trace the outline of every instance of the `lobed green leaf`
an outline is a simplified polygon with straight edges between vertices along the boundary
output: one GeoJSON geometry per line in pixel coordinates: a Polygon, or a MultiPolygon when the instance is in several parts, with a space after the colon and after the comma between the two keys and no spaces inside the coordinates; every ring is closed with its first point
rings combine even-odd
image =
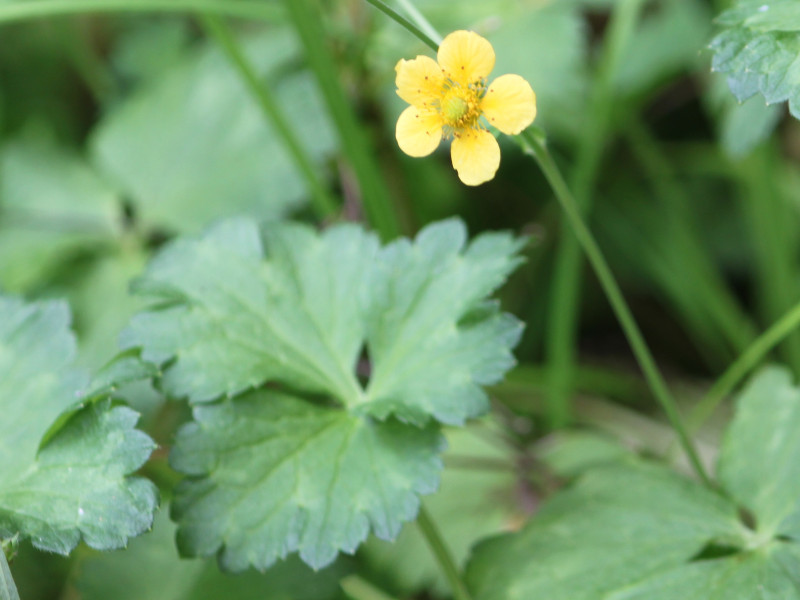
{"type": "Polygon", "coordinates": [[[83,402],[89,381],[85,374],[71,366],[75,356],[75,342],[69,331],[69,315],[66,305],[60,302],[26,304],[20,300],[0,297],[0,410],[4,417],[0,425],[0,538],[30,537],[35,547],[65,555],[82,539],[91,546],[100,549],[118,548],[149,527],[157,501],[156,489],[148,480],[128,476],[143,464],[155,447],[151,439],[134,428],[139,415],[127,408],[113,405],[107,397],[93,397],[91,402],[83,402]]]}
{"type": "Polygon", "coordinates": [[[177,487],[172,516],[179,522],[178,545],[186,554],[208,556],[219,552],[222,567],[232,570],[244,570],[249,564],[263,570],[290,552],[298,551],[304,561],[316,569],[332,562],[340,550],[353,553],[371,529],[381,538],[394,539],[403,523],[415,517],[419,504],[419,494],[432,493],[438,484],[442,440],[436,428],[421,429],[391,421],[377,423],[336,409],[319,407],[301,399],[272,391],[255,391],[214,405],[194,407],[194,421],[182,428],[170,458],[173,467],[190,476],[177,487]]]}
{"type": "Polygon", "coordinates": [[[713,39],[710,46],[713,52],[712,70],[726,74],[731,91],[741,103],[759,92],[769,104],[787,101],[792,115],[800,119],[800,14],[800,4],[792,0],[740,0],[734,8],[720,15],[718,22],[727,28],[713,39]]]}

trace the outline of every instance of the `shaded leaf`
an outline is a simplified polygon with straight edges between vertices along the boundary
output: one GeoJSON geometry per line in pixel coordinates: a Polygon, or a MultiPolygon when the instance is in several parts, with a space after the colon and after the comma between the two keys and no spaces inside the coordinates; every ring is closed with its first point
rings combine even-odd
{"type": "Polygon", "coordinates": [[[744,528],[738,521],[735,507],[714,493],[661,467],[635,462],[629,464],[597,468],[584,475],[572,488],[555,496],[521,532],[500,537],[478,545],[468,568],[468,580],[478,599],[514,600],[541,597],[551,600],[594,600],[650,575],[685,564],[711,541],[730,543],[744,539],[744,528]]]}
{"type": "Polygon", "coordinates": [[[20,139],[9,143],[0,150],[0,284],[8,291],[24,291],[41,284],[69,256],[111,241],[117,233],[120,208],[116,194],[82,159],[65,149],[48,142],[20,139]]]}
{"type": "Polygon", "coordinates": [[[163,509],[156,517],[152,531],[132,541],[125,553],[107,553],[90,556],[81,561],[73,583],[83,600],[142,600],[154,598],[161,600],[217,600],[221,598],[234,598],[240,600],[333,600],[341,597],[338,580],[349,571],[346,564],[338,563],[322,571],[314,572],[296,558],[275,564],[264,574],[253,570],[234,576],[220,572],[216,565],[208,561],[180,559],[174,544],[175,529],[163,509]]]}
{"type": "MultiPolygon", "coordinates": [[[[176,231],[197,230],[219,217],[243,212],[261,218],[283,215],[304,203],[306,188],[291,159],[234,68],[216,48],[209,44],[186,56],[183,61],[153,78],[109,113],[94,131],[91,145],[96,164],[130,196],[143,222],[176,231]]],[[[273,30],[243,39],[243,49],[257,71],[274,91],[293,128],[314,160],[319,163],[335,149],[333,135],[312,79],[294,63],[299,55],[296,43],[288,30],[273,30]]]]}

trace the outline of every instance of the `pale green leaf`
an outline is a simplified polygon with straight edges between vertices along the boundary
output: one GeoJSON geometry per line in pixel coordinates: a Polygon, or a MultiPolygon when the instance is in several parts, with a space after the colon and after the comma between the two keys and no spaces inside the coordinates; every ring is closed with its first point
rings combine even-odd
{"type": "Polygon", "coordinates": [[[157,495],[150,481],[128,475],[141,466],[155,447],[151,439],[134,428],[138,415],[126,407],[114,406],[107,400],[94,401],[78,411],[72,406],[83,397],[89,382],[85,374],[71,366],[75,356],[75,343],[68,329],[69,315],[66,306],[59,302],[27,304],[12,298],[0,298],[0,410],[4,416],[0,425],[0,539],[18,535],[30,538],[36,547],[66,555],[82,538],[91,546],[102,549],[119,548],[150,525],[157,495]],[[61,427],[40,450],[40,441],[56,420],[61,427]],[[56,418],[69,408],[75,412],[65,422],[56,418]]]}
{"type": "Polygon", "coordinates": [[[188,396],[192,402],[204,402],[272,381],[314,393],[326,393],[351,409],[383,418],[390,414],[421,424],[432,416],[445,423],[459,423],[485,412],[489,404],[481,386],[496,382],[513,363],[512,348],[521,332],[520,323],[484,300],[518,263],[519,240],[505,234],[486,234],[467,245],[465,227],[455,220],[425,228],[413,243],[402,239],[380,250],[376,237],[351,224],[332,227],[319,236],[303,225],[270,224],[261,232],[251,220],[231,220],[218,225],[199,239],[181,240],[167,248],[153,262],[137,288],[166,302],[165,307],[136,316],[122,337],[125,346],[143,346],[143,358],[159,363],[176,359],[164,368],[163,387],[172,396],[188,396]],[[365,345],[373,369],[366,391],[362,390],[356,371],[357,361],[365,345]]]}
{"type": "Polygon", "coordinates": [[[18,592],[10,571],[5,553],[1,547],[0,550],[0,600],[19,600],[18,592]]]}
{"type": "Polygon", "coordinates": [[[744,539],[744,530],[738,520],[735,506],[716,494],[661,467],[634,462],[630,464],[597,468],[584,475],[573,487],[555,496],[528,524],[521,532],[500,537],[481,544],[475,549],[468,571],[468,579],[478,600],[526,600],[532,598],[546,598],[550,600],[594,600],[652,574],[684,564],[711,542],[730,543],[744,539]]]}
{"type": "Polygon", "coordinates": [[[240,600],[333,600],[340,598],[338,580],[348,572],[347,566],[340,561],[325,570],[314,572],[295,557],[275,564],[265,574],[252,570],[236,575],[225,574],[211,561],[180,559],[175,546],[175,526],[169,521],[165,510],[161,510],[156,517],[152,531],[132,541],[124,553],[110,553],[96,554],[83,559],[76,570],[73,584],[83,600],[218,600],[224,598],[240,600]]]}
{"type": "Polygon", "coordinates": [[[695,0],[661,0],[648,9],[628,42],[623,59],[616,74],[614,83],[621,92],[628,94],[640,93],[682,72],[691,71],[698,61],[701,50],[706,43],[710,29],[710,15],[707,6],[695,0]]]}
{"type": "Polygon", "coordinates": [[[179,522],[178,545],[185,554],[206,556],[218,554],[223,568],[240,571],[251,565],[262,570],[295,550],[305,562],[317,569],[333,561],[339,551],[352,553],[372,529],[380,538],[393,539],[404,522],[414,518],[419,507],[419,494],[432,492],[438,484],[442,440],[436,428],[421,429],[394,421],[376,422],[336,409],[316,406],[306,401],[273,391],[257,391],[213,405],[194,407],[194,421],[180,429],[170,460],[176,469],[190,476],[177,487],[172,516],[179,522]]]}
{"type": "Polygon", "coordinates": [[[763,95],[768,104],[788,101],[789,109],[793,116],[800,119],[800,31],[797,26],[800,16],[800,4],[792,0],[741,0],[734,8],[720,16],[718,21],[727,28],[712,40],[711,48],[714,52],[712,69],[727,75],[731,90],[741,103],[758,92],[763,95]]]}
{"type": "MultiPolygon", "coordinates": [[[[93,133],[91,147],[96,164],[129,195],[142,222],[176,231],[195,231],[222,216],[243,213],[261,218],[279,216],[302,205],[307,195],[306,183],[296,169],[280,138],[275,133],[237,72],[216,47],[207,44],[185,57],[182,61],[141,86],[105,117],[93,133]]],[[[296,65],[299,54],[296,41],[288,31],[276,29],[243,39],[243,48],[252,65],[275,94],[296,134],[318,165],[335,150],[335,139],[311,77],[296,65]]]]}
{"type": "Polygon", "coordinates": [[[790,372],[783,368],[773,367],[764,370],[751,381],[737,399],[736,416],[726,432],[719,463],[719,477],[725,488],[754,515],[758,532],[765,536],[785,533],[782,523],[800,510],[800,424],[800,388],[795,387],[790,372]]]}
{"type": "Polygon", "coordinates": [[[794,600],[800,599],[800,589],[772,554],[780,550],[781,542],[758,550],[725,558],[700,561],[668,571],[650,578],[643,582],[604,597],[604,600],[794,600]]]}
{"type": "Polygon", "coordinates": [[[20,139],[9,143],[0,150],[0,285],[9,291],[22,292],[42,283],[68,257],[112,240],[118,230],[121,211],[117,195],[80,157],[50,142],[20,139]]]}

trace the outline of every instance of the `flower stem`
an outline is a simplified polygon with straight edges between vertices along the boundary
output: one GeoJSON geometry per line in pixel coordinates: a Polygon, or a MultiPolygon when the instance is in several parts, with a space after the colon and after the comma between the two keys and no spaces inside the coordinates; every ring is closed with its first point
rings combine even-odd
{"type": "MultiPolygon", "coordinates": [[[[549,371],[549,388],[546,396],[548,425],[555,430],[567,425],[571,417],[570,400],[576,362],[575,352],[578,320],[582,257],[579,246],[568,223],[563,222],[556,260],[553,288],[548,311],[550,316],[545,349],[549,371]]],[[[643,0],[622,0],[615,3],[599,63],[585,134],[581,136],[571,187],[579,210],[585,215],[591,209],[592,191],[596,181],[610,125],[614,97],[613,83],[643,5],[643,0]]]]}
{"type": "Polygon", "coordinates": [[[421,505],[417,518],[416,523],[440,566],[450,585],[454,600],[471,600],[471,596],[461,578],[452,556],[443,539],[435,523],[425,508],[421,505]]]}
{"type": "Polygon", "coordinates": [[[160,12],[171,13],[200,12],[247,19],[274,21],[284,12],[268,3],[237,0],[37,0],[33,2],[17,2],[0,4],[0,24],[23,20],[93,12],[160,12]]]}
{"type": "Polygon", "coordinates": [[[545,145],[528,129],[519,136],[525,150],[535,158],[551,186],[571,225],[575,236],[586,254],[595,272],[641,368],[652,392],[664,410],[673,428],[676,432],[693,468],[704,484],[714,487],[702,463],[680,415],[677,405],[668,388],[610,269],[594,237],[584,222],[580,209],[545,145]]]}
{"type": "MultiPolygon", "coordinates": [[[[436,37],[441,38],[437,33],[435,36],[430,36],[399,14],[386,4],[380,0],[365,0],[370,4],[388,16],[410,32],[436,52],[438,49],[438,42],[432,38],[436,37]]],[[[420,13],[414,9],[413,11],[409,11],[412,16],[418,20],[426,29],[431,27],[424,19],[420,13]]]]}
{"type": "Polygon", "coordinates": [[[690,431],[696,431],[713,412],[719,403],[728,396],[749,371],[759,363],[769,351],[800,326],[800,302],[787,312],[766,331],[753,342],[713,385],[698,404],[694,408],[688,419],[690,431]]]}
{"type": "Polygon", "coordinates": [[[338,130],[340,142],[360,185],[361,199],[370,222],[384,240],[389,240],[399,235],[400,229],[390,193],[381,175],[375,154],[337,75],[338,70],[326,42],[326,34],[321,21],[319,10],[307,0],[284,0],[284,5],[306,50],[306,58],[317,79],[333,120],[338,130]]]}
{"type": "Polygon", "coordinates": [[[264,85],[241,49],[237,41],[227,26],[219,17],[209,14],[205,14],[200,18],[204,28],[208,35],[214,38],[238,71],[242,79],[283,142],[295,164],[305,178],[311,194],[312,203],[319,218],[324,219],[337,212],[337,204],[318,177],[314,164],[290,126],[268,85],[264,85]]]}

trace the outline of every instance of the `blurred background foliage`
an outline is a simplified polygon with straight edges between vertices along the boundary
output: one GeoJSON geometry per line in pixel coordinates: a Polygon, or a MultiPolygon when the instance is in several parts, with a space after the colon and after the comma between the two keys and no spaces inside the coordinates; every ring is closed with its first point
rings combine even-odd
{"type": "MultiPolygon", "coordinates": [[[[83,365],[96,369],[116,353],[118,333],[140,304],[127,290],[154,250],[177,234],[199,231],[220,217],[241,213],[261,219],[296,218],[313,221],[306,182],[237,73],[197,21],[183,16],[94,15],[0,23],[0,290],[31,299],[66,296],[72,307],[83,365]]],[[[708,383],[799,297],[800,128],[781,105],[766,106],[760,95],[738,104],[722,76],[710,72],[713,16],[728,5],[724,0],[652,0],[647,2],[611,83],[613,99],[601,147],[590,221],[656,356],[683,402],[690,406],[708,383]]],[[[562,482],[598,460],[614,460],[627,445],[656,452],[672,439],[644,388],[616,322],[590,270],[582,269],[573,432],[550,433],[541,416],[547,376],[543,365],[556,250],[561,242],[560,212],[542,175],[511,141],[503,138],[503,162],[493,182],[467,189],[456,179],[444,148],[427,161],[408,158],[395,146],[394,121],[404,105],[394,93],[394,66],[399,58],[431,53],[421,43],[362,0],[320,1],[339,78],[369,138],[407,235],[437,219],[460,214],[473,232],[507,228],[531,236],[526,263],[502,292],[504,305],[528,324],[517,354],[520,366],[496,392],[499,401],[493,418],[452,434],[442,489],[429,504],[461,562],[479,537],[518,526],[562,482]]],[[[178,560],[165,507],[152,533],[134,541],[128,551],[102,555],[82,548],[70,560],[46,556],[23,544],[12,567],[22,598],[335,598],[371,581],[399,597],[435,598],[447,590],[413,526],[408,526],[395,546],[372,539],[359,553],[315,574],[294,558],[265,574],[223,577],[211,562],[178,560]]],[[[539,98],[537,124],[547,131],[551,149],[569,174],[589,129],[599,53],[614,0],[418,0],[415,4],[441,32],[472,28],[492,41],[498,57],[495,73],[516,72],[530,81],[539,98]]],[[[345,218],[363,218],[358,188],[298,39],[277,3],[271,23],[235,22],[235,31],[262,81],[272,90],[326,185],[341,199],[345,218]]],[[[122,393],[145,415],[144,426],[165,448],[185,411],[144,385],[122,393]]],[[[168,498],[174,479],[161,449],[146,469],[168,498]]],[[[800,338],[796,334],[779,347],[777,356],[800,374],[800,338]]],[[[711,453],[726,410],[701,433],[702,447],[711,453]]]]}

